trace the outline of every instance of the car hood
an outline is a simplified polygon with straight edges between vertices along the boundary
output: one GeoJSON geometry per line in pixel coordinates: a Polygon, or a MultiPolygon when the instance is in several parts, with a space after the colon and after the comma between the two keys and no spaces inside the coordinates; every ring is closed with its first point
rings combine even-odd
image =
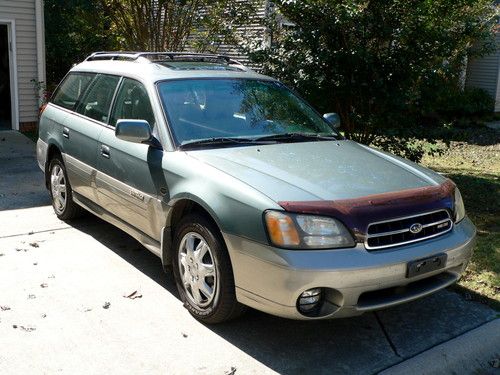
{"type": "Polygon", "coordinates": [[[277,202],[282,201],[331,200],[350,199],[384,193],[437,185],[446,180],[442,176],[403,159],[347,140],[323,141],[249,146],[187,151],[190,156],[214,167],[246,183],[277,202]]]}

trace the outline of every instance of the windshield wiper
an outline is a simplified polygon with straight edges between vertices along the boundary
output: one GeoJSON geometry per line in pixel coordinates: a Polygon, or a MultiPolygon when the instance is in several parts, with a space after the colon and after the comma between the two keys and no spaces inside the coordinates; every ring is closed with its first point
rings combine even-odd
{"type": "Polygon", "coordinates": [[[182,149],[194,148],[206,146],[222,146],[227,145],[266,144],[270,142],[261,141],[257,139],[250,138],[230,137],[212,137],[214,138],[209,138],[192,141],[187,142],[180,145],[179,148],[182,149]]]}
{"type": "Polygon", "coordinates": [[[312,140],[319,140],[324,141],[338,140],[338,138],[333,135],[324,135],[307,133],[291,132],[290,133],[276,134],[258,137],[254,140],[261,141],[283,141],[288,142],[312,140]]]}

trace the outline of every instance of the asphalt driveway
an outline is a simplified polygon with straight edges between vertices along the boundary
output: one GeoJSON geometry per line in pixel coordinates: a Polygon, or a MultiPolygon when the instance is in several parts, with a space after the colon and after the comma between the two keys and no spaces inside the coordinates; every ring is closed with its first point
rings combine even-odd
{"type": "MultiPolygon", "coordinates": [[[[90,215],[69,223],[60,222],[53,213],[43,182],[43,177],[34,160],[34,144],[18,132],[0,132],[0,374],[70,373],[155,374],[248,374],[281,373],[368,374],[380,372],[454,338],[494,320],[498,314],[487,306],[471,301],[452,291],[446,290],[412,303],[355,318],[313,322],[299,322],[277,318],[252,310],[237,321],[215,326],[205,326],[192,319],[179,301],[172,279],[163,273],[160,261],[124,232],[90,215]]],[[[495,370],[488,362],[477,362],[477,369],[489,373],[495,370]]],[[[492,334],[500,336],[497,328],[492,334]]]]}

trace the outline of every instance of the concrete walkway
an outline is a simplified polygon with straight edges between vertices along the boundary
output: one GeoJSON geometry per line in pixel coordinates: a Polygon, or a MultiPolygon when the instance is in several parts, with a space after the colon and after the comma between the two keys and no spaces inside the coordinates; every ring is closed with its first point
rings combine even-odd
{"type": "MultiPolygon", "coordinates": [[[[488,326],[498,314],[485,305],[470,301],[451,291],[446,290],[412,303],[355,318],[312,322],[303,322],[280,319],[252,310],[237,321],[215,326],[205,326],[195,321],[182,306],[171,278],[163,273],[160,261],[125,233],[89,215],[71,223],[60,222],[54,215],[43,184],[43,176],[34,159],[34,145],[18,132],[0,132],[0,257],[0,374],[189,374],[264,374],[277,372],[287,374],[371,374],[386,370],[390,373],[400,373],[397,366],[409,365],[423,356],[433,357],[432,369],[438,368],[440,373],[452,373],[452,363],[432,356],[436,349],[447,352],[447,346],[463,334],[480,327],[488,327],[482,337],[488,339],[471,341],[484,353],[479,358],[476,350],[459,349],[458,356],[471,366],[461,367],[461,373],[494,373],[495,369],[488,363],[500,354],[500,326],[488,326]],[[136,291],[141,298],[124,298],[136,291]]],[[[425,369],[414,364],[407,373],[425,373],[425,369]]]]}

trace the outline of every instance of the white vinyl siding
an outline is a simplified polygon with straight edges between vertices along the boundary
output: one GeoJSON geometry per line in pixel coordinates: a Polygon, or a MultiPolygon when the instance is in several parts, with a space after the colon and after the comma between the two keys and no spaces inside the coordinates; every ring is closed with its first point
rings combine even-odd
{"type": "MultiPolygon", "coordinates": [[[[471,59],[468,64],[467,68],[466,87],[477,87],[486,90],[495,100],[495,110],[496,112],[500,111],[500,85],[499,76],[500,50],[494,53],[480,58],[471,59]]],[[[500,46],[500,33],[497,33],[495,37],[497,46],[500,46]]]]}
{"type": "Polygon", "coordinates": [[[5,20],[14,20],[16,28],[16,47],[19,109],[19,123],[37,121],[38,103],[33,83],[29,81],[38,77],[37,58],[35,0],[0,0],[0,19],[5,20]]]}
{"type": "MultiPolygon", "coordinates": [[[[264,24],[264,22],[270,11],[270,2],[267,0],[252,0],[255,4],[256,12],[253,14],[245,25],[237,26],[235,35],[237,40],[251,40],[249,39],[265,41],[268,36],[267,30],[264,24]]],[[[241,62],[246,65],[249,65],[249,59],[244,50],[240,45],[222,44],[217,49],[218,54],[226,55],[241,62]]],[[[190,50],[190,43],[197,39],[196,32],[189,37],[187,50],[190,50]]],[[[235,0],[242,2],[249,1],[247,0],[235,0]]]]}

